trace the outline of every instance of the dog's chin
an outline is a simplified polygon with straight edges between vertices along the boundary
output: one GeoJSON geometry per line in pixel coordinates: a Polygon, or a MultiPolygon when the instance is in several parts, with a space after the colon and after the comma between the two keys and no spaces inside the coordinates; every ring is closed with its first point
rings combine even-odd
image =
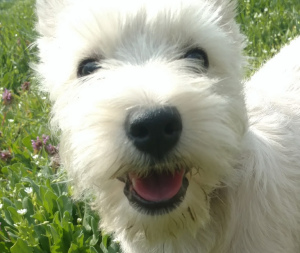
{"type": "Polygon", "coordinates": [[[173,173],[169,172],[153,172],[148,175],[144,177],[140,177],[134,173],[129,173],[121,180],[125,182],[124,193],[128,200],[131,205],[137,210],[145,214],[152,215],[160,215],[165,214],[172,211],[177,208],[184,199],[189,183],[185,175],[186,171],[183,169],[173,173]]]}

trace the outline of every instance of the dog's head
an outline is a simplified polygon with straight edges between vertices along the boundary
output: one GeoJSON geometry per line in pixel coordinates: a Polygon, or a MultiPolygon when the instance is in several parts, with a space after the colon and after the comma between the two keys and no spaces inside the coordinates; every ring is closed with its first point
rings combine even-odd
{"type": "Polygon", "coordinates": [[[102,227],[120,237],[131,238],[134,234],[137,241],[146,237],[149,241],[178,236],[183,230],[194,234],[209,221],[211,195],[215,189],[230,182],[246,123],[243,90],[240,80],[243,61],[242,53],[243,39],[234,20],[236,4],[228,0],[162,0],[156,1],[82,0],[37,0],[38,19],[37,28],[41,36],[38,40],[40,62],[37,69],[43,80],[43,88],[49,92],[53,105],[53,124],[61,130],[61,154],[64,165],[73,181],[78,195],[92,188],[102,219],[102,227]]]}

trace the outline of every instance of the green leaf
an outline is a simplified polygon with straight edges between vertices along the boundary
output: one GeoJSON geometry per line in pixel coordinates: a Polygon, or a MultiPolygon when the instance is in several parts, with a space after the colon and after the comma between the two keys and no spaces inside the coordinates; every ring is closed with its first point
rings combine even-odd
{"type": "Polygon", "coordinates": [[[34,218],[32,218],[32,216],[34,213],[34,207],[32,203],[32,200],[30,198],[26,197],[25,197],[22,202],[24,210],[25,209],[27,209],[27,213],[24,215],[28,221],[30,225],[34,223],[34,218]]]}
{"type": "Polygon", "coordinates": [[[9,198],[4,197],[3,196],[2,200],[4,207],[13,206],[15,205],[8,199],[9,198]]]}
{"type": "Polygon", "coordinates": [[[52,223],[47,225],[47,230],[49,235],[52,239],[53,244],[59,244],[61,242],[63,235],[63,230],[61,226],[61,223],[59,219],[59,212],[56,212],[54,215],[53,221],[52,223]]]}
{"type": "Polygon", "coordinates": [[[44,214],[44,210],[41,206],[41,209],[36,211],[32,216],[32,218],[36,219],[41,222],[43,222],[47,219],[46,218],[44,214]]]}
{"type": "Polygon", "coordinates": [[[58,210],[57,203],[57,198],[58,198],[51,190],[47,190],[43,197],[43,205],[46,211],[47,211],[50,216],[50,218],[53,218],[54,213],[58,210]]]}
{"type": "Polygon", "coordinates": [[[66,245],[70,245],[72,241],[72,236],[74,228],[74,225],[70,222],[71,218],[70,214],[66,211],[63,216],[62,222],[63,234],[63,238],[64,242],[66,245]]]}
{"type": "Polygon", "coordinates": [[[108,242],[109,236],[108,235],[104,235],[103,237],[102,235],[102,241],[103,245],[107,248],[108,246],[108,242]]]}
{"type": "Polygon", "coordinates": [[[53,241],[53,244],[58,244],[61,240],[62,235],[59,230],[57,230],[53,224],[50,224],[47,226],[50,232],[51,237],[53,241]]]}
{"type": "Polygon", "coordinates": [[[0,252],[3,253],[9,253],[10,251],[6,244],[8,243],[0,242],[0,252]]]}
{"type": "Polygon", "coordinates": [[[67,250],[64,246],[63,248],[63,243],[61,242],[58,244],[52,245],[51,248],[50,252],[53,253],[67,253],[67,250]]]}
{"type": "Polygon", "coordinates": [[[102,249],[100,252],[96,250],[93,246],[90,246],[90,253],[103,253],[102,249]]]}
{"type": "Polygon", "coordinates": [[[104,253],[109,253],[107,249],[103,244],[102,242],[100,245],[100,247],[103,252],[104,253]]]}
{"type": "Polygon", "coordinates": [[[77,236],[76,240],[79,247],[83,247],[84,245],[84,233],[82,231],[78,231],[80,232],[79,236],[77,236]]]}
{"type": "Polygon", "coordinates": [[[10,214],[10,216],[14,223],[21,222],[22,219],[20,214],[18,214],[16,209],[13,207],[11,206],[7,208],[7,210],[10,214]]]}
{"type": "Polygon", "coordinates": [[[121,252],[120,249],[119,244],[118,244],[115,242],[113,242],[109,247],[109,251],[112,252],[116,253],[117,252],[121,252]]]}
{"type": "Polygon", "coordinates": [[[8,210],[4,210],[5,218],[4,217],[5,222],[11,226],[12,228],[14,226],[14,222],[9,211],[8,210]]]}
{"type": "Polygon", "coordinates": [[[92,230],[94,234],[99,235],[99,222],[97,218],[96,220],[93,216],[91,219],[91,224],[92,230]]]}
{"type": "Polygon", "coordinates": [[[68,227],[68,223],[66,226],[66,220],[62,220],[61,222],[59,218],[60,216],[59,212],[56,212],[54,215],[53,223],[48,225],[48,228],[50,232],[50,234],[53,240],[53,242],[51,246],[51,253],[67,253],[71,243],[71,241],[68,237],[68,232],[72,232],[68,227]]]}
{"type": "Polygon", "coordinates": [[[49,238],[46,235],[46,230],[45,225],[41,224],[34,226],[34,230],[38,238],[40,247],[46,252],[50,252],[49,238]]]}
{"type": "Polygon", "coordinates": [[[68,253],[82,253],[79,251],[79,247],[75,244],[73,243],[72,242],[68,251],[68,253]]]}
{"type": "Polygon", "coordinates": [[[40,186],[35,183],[31,178],[26,177],[26,178],[21,179],[23,180],[21,181],[30,183],[33,189],[34,193],[36,193],[37,199],[38,204],[42,206],[43,203],[40,192],[40,186]]]}
{"type": "Polygon", "coordinates": [[[99,239],[100,235],[99,237],[98,223],[97,219],[96,219],[93,217],[91,217],[91,226],[93,233],[91,241],[90,240],[90,245],[94,246],[95,245],[98,243],[99,239]]]}
{"type": "Polygon", "coordinates": [[[57,202],[58,207],[61,217],[63,217],[65,212],[69,212],[67,213],[72,214],[73,204],[72,199],[67,196],[63,195],[61,196],[56,200],[57,202]]]}
{"type": "Polygon", "coordinates": [[[92,216],[86,214],[84,215],[83,224],[84,228],[88,231],[92,231],[91,224],[90,226],[92,216]]]}
{"type": "Polygon", "coordinates": [[[11,253],[33,253],[33,249],[27,245],[27,243],[23,240],[19,238],[16,243],[12,246],[10,250],[11,250],[11,253]]]}
{"type": "Polygon", "coordinates": [[[28,149],[32,152],[33,152],[33,150],[31,140],[33,139],[32,137],[28,135],[27,137],[26,135],[26,137],[22,139],[22,144],[28,149]]]}

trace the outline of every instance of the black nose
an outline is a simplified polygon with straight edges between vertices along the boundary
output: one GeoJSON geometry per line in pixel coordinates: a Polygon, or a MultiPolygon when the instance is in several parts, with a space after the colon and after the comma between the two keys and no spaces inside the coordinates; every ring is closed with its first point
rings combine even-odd
{"type": "Polygon", "coordinates": [[[175,147],[180,137],[182,130],[182,124],[181,117],[178,111],[175,107],[164,107],[153,109],[141,108],[131,111],[126,118],[125,127],[127,135],[133,143],[137,149],[145,153],[149,154],[158,159],[162,158],[174,147],[175,147]]]}

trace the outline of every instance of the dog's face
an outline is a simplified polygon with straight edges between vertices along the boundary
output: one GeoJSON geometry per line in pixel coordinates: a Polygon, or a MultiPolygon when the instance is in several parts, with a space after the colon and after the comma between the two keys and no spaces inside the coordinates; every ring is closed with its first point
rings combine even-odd
{"type": "Polygon", "coordinates": [[[179,236],[181,232],[194,234],[210,220],[210,199],[213,191],[230,180],[246,122],[242,87],[240,80],[242,61],[242,38],[234,21],[234,3],[227,1],[181,0],[140,1],[96,0],[82,1],[78,0],[48,1],[38,0],[37,7],[39,19],[37,27],[41,35],[38,41],[41,59],[38,70],[43,79],[44,88],[48,91],[53,102],[53,123],[61,129],[61,156],[69,175],[74,181],[75,190],[79,194],[92,188],[102,219],[102,227],[109,232],[114,232],[122,239],[135,237],[134,241],[146,238],[150,241],[179,236]]]}

